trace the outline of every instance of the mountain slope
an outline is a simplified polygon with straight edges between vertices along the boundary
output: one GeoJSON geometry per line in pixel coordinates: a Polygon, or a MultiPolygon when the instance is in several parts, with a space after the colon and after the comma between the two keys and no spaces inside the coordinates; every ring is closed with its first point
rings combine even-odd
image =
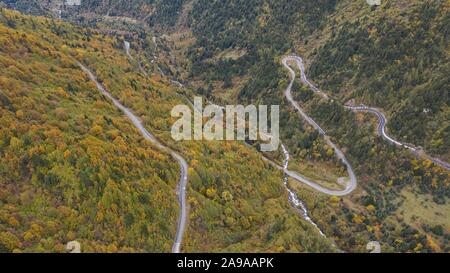
{"type": "Polygon", "coordinates": [[[98,93],[75,63],[75,55],[89,52],[111,50],[111,39],[45,19],[24,17],[16,13],[2,11],[0,15],[0,35],[1,55],[0,59],[1,133],[0,157],[1,165],[0,196],[0,241],[1,251],[65,251],[65,243],[73,239],[81,240],[83,251],[170,251],[177,216],[176,199],[173,193],[177,179],[177,166],[170,158],[142,139],[134,127],[98,93]],[[88,42],[89,38],[96,42],[88,42]],[[153,236],[155,230],[159,233],[153,236]]]}
{"type": "MultiPolygon", "coordinates": [[[[344,107],[345,103],[362,103],[382,108],[388,119],[388,133],[401,140],[426,147],[427,152],[448,160],[448,26],[448,4],[444,1],[384,1],[380,7],[370,7],[363,1],[306,0],[302,1],[212,1],[194,0],[172,10],[183,10],[182,18],[173,28],[155,28],[154,41],[148,35],[148,22],[141,12],[150,1],[137,1],[126,7],[122,1],[111,1],[115,6],[111,10],[107,1],[92,1],[92,7],[74,15],[79,23],[95,26],[107,33],[124,33],[132,43],[132,54],[151,70],[151,93],[140,87],[144,79],[137,79],[138,65],[119,67],[111,64],[103,51],[84,59],[113,94],[142,117],[146,126],[155,130],[156,135],[184,154],[190,161],[189,203],[191,207],[189,229],[184,248],[189,251],[301,251],[326,250],[329,245],[316,237],[310,242],[304,238],[314,233],[290,210],[278,173],[262,162],[254,150],[235,143],[171,143],[167,113],[172,105],[187,102],[166,85],[171,79],[179,80],[189,87],[176,90],[180,94],[191,94],[193,90],[220,104],[233,103],[277,104],[281,106],[281,137],[291,154],[290,166],[304,175],[336,186],[336,181],[345,174],[341,164],[335,160],[317,133],[301,121],[282,96],[289,76],[279,63],[282,55],[294,53],[303,57],[309,79],[334,99],[329,101],[321,99],[299,81],[293,83],[293,96],[305,110],[343,151],[354,168],[359,182],[357,190],[351,195],[341,198],[323,196],[293,181],[289,183],[305,202],[319,226],[345,251],[365,251],[367,241],[378,240],[384,251],[403,252],[435,252],[448,251],[448,204],[450,196],[450,173],[429,161],[404,149],[392,146],[376,134],[378,119],[366,113],[355,113],[344,107]],[[98,17],[110,23],[95,23],[98,17]],[[82,22],[82,17],[95,19],[82,22]]],[[[265,155],[281,162],[282,153],[272,153],[265,155]]],[[[123,43],[119,38],[114,45],[119,51],[123,43]]],[[[173,16],[157,20],[170,23],[173,16]]]]}
{"type": "Polygon", "coordinates": [[[136,63],[128,60],[123,48],[123,37],[111,37],[90,29],[80,28],[58,20],[26,16],[7,10],[1,10],[0,17],[1,72],[0,79],[2,122],[0,153],[1,166],[0,195],[0,244],[2,252],[63,252],[67,241],[78,240],[86,252],[169,252],[174,238],[178,212],[175,190],[179,172],[177,163],[169,156],[144,140],[133,126],[98,91],[76,63],[81,62],[95,73],[99,80],[114,96],[141,118],[145,126],[162,142],[181,153],[189,162],[188,202],[189,206],[188,226],[182,251],[263,251],[278,252],[287,251],[318,252],[335,251],[331,241],[324,238],[292,208],[283,185],[282,173],[265,162],[256,151],[238,142],[174,142],[170,135],[170,126],[174,121],[170,114],[171,107],[188,102],[176,92],[183,92],[170,86],[158,75],[143,77],[136,63]]]}
{"type": "Polygon", "coordinates": [[[423,146],[431,152],[449,157],[449,147],[444,140],[450,138],[450,125],[448,117],[450,113],[448,88],[450,83],[447,76],[450,70],[448,53],[449,45],[448,25],[450,21],[447,1],[427,1],[419,4],[406,0],[404,4],[388,2],[364,16],[344,20],[345,13],[337,15],[333,18],[338,26],[332,30],[331,38],[318,49],[311,65],[310,73],[323,87],[342,99],[356,98],[360,102],[385,109],[391,116],[389,127],[394,134],[404,141],[423,146]]]}
{"type": "Polygon", "coordinates": [[[425,146],[428,152],[447,160],[449,147],[446,143],[448,127],[448,45],[446,24],[448,5],[443,1],[385,1],[381,7],[370,7],[363,1],[218,1],[195,1],[190,23],[192,34],[191,43],[183,50],[177,49],[184,44],[175,39],[181,34],[173,34],[176,45],[172,47],[175,52],[185,54],[190,72],[184,81],[193,84],[199,92],[218,102],[251,102],[281,105],[281,136],[291,153],[294,166],[302,169],[303,174],[327,177],[339,174],[331,165],[322,144],[286,104],[282,94],[287,84],[287,74],[281,69],[280,56],[294,52],[306,59],[306,73],[321,89],[334,98],[332,102],[323,100],[298,81],[294,86],[294,95],[306,110],[343,149],[355,169],[360,186],[356,193],[327,205],[322,204],[331,201],[324,198],[312,197],[309,191],[292,183],[315,210],[316,219],[338,238],[338,246],[349,251],[364,251],[364,241],[375,239],[382,241],[387,251],[415,251],[416,246],[428,246],[419,251],[432,251],[433,241],[438,241],[445,248],[447,235],[432,234],[429,227],[433,225],[447,227],[446,216],[441,223],[429,222],[424,214],[411,221],[403,218],[402,204],[409,192],[418,193],[417,199],[429,198],[431,204],[438,204],[444,212],[448,207],[450,173],[422,157],[417,157],[408,150],[395,148],[376,135],[376,118],[363,113],[355,113],[343,107],[348,101],[382,107],[388,116],[388,132],[403,141],[425,146]],[[403,243],[393,244],[394,238],[402,238],[403,243]],[[424,41],[414,42],[416,38],[424,36],[424,41]],[[403,56],[401,61],[395,58],[403,56]],[[414,240],[411,234],[417,234],[414,240]]]}

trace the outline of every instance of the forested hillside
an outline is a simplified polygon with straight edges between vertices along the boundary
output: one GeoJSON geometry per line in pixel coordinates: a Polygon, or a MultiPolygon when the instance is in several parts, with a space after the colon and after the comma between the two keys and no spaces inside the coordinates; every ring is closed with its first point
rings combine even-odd
{"type": "Polygon", "coordinates": [[[421,145],[431,152],[448,157],[450,147],[448,142],[450,138],[449,77],[450,70],[449,47],[449,33],[450,15],[447,1],[426,1],[416,4],[409,2],[409,7],[405,9],[404,5],[389,3],[369,13],[365,16],[348,20],[336,19],[339,27],[333,28],[330,39],[319,48],[311,66],[310,75],[320,83],[324,89],[343,99],[356,98],[360,102],[385,109],[389,112],[392,121],[389,127],[395,135],[404,141],[421,145]]]}
{"type": "MultiPolygon", "coordinates": [[[[192,63],[192,75],[199,76],[206,81],[217,80],[223,81],[225,89],[231,87],[231,81],[234,76],[255,72],[251,70],[255,64],[261,69],[265,69],[266,65],[271,67],[272,72],[274,67],[271,63],[274,57],[282,54],[290,49],[293,43],[289,38],[291,32],[306,36],[316,29],[322,26],[325,16],[334,10],[336,0],[276,1],[245,1],[241,0],[223,1],[214,1],[200,0],[195,2],[191,15],[191,24],[193,33],[196,38],[196,42],[189,50],[188,55],[192,63]],[[230,51],[245,52],[238,58],[227,58],[227,55],[220,57],[220,51],[230,51]]],[[[254,94],[263,90],[250,86],[246,89],[252,89],[252,95],[245,91],[243,97],[256,97],[264,94],[254,94]]],[[[265,79],[258,79],[268,82],[272,80],[270,76],[265,79]]]]}
{"type": "Polygon", "coordinates": [[[353,98],[362,103],[379,107],[387,111],[392,121],[389,126],[393,133],[404,141],[422,146],[433,153],[448,157],[449,147],[445,140],[450,138],[448,83],[449,64],[448,49],[448,28],[449,18],[447,1],[407,1],[395,3],[387,1],[381,7],[373,8],[358,2],[338,1],[194,1],[194,8],[191,14],[191,23],[196,42],[190,47],[188,55],[192,62],[191,74],[207,82],[222,81],[225,89],[233,88],[233,78],[245,75],[267,75],[263,77],[252,77],[240,86],[240,99],[260,97],[268,90],[276,78],[273,67],[277,66],[276,57],[287,52],[293,52],[292,47],[308,51],[311,63],[310,76],[324,88],[343,102],[353,98]],[[222,54],[223,51],[237,53],[238,57],[230,59],[231,54],[222,54]]]}
{"type": "Polygon", "coordinates": [[[84,251],[106,252],[127,251],[170,251],[177,217],[177,203],[173,191],[177,181],[178,167],[169,156],[160,152],[142,138],[127,119],[98,93],[94,85],[88,81],[76,63],[76,59],[81,60],[85,54],[107,51],[117,54],[110,46],[114,41],[106,37],[49,20],[21,16],[17,13],[0,11],[0,109],[1,113],[0,158],[0,251],[51,252],[64,252],[66,242],[80,239],[84,251]]]}
{"type": "Polygon", "coordinates": [[[135,0],[131,1],[125,0],[82,0],[80,6],[76,6],[64,5],[65,0],[2,0],[8,7],[16,9],[28,14],[39,15],[44,15],[57,17],[58,12],[55,10],[60,10],[63,17],[68,18],[84,19],[96,21],[102,20],[103,17],[110,17],[118,19],[122,19],[137,20],[149,26],[154,27],[155,25],[171,27],[175,24],[183,6],[186,0],[172,0],[168,1],[162,0],[135,0]]]}
{"type": "Polygon", "coordinates": [[[0,6],[4,5],[5,6],[16,9],[28,14],[39,15],[50,15],[48,8],[49,1],[45,1],[25,0],[3,0],[1,1],[0,2],[0,6]]]}
{"type": "MultiPolygon", "coordinates": [[[[8,124],[0,137],[0,159],[8,163],[1,169],[0,213],[0,247],[6,251],[50,251],[50,245],[58,245],[58,252],[71,237],[83,241],[89,251],[169,251],[178,213],[174,191],[178,171],[171,159],[142,140],[130,124],[103,99],[76,67],[74,60],[81,61],[92,69],[114,96],[140,116],[146,126],[160,139],[189,160],[188,194],[190,209],[189,227],[183,248],[187,251],[334,251],[332,241],[343,251],[364,252],[368,241],[378,240],[386,252],[449,252],[449,229],[450,172],[405,149],[391,145],[377,135],[377,119],[370,114],[346,110],[344,103],[363,104],[380,108],[389,119],[387,131],[397,139],[424,147],[426,152],[448,161],[450,148],[449,73],[449,1],[415,0],[383,1],[381,6],[371,8],[364,0],[266,0],[104,1],[86,0],[82,7],[67,18],[84,26],[95,26],[97,30],[83,29],[56,21],[27,17],[8,11],[2,11],[1,57],[3,68],[0,77],[2,124],[8,124]],[[319,134],[304,122],[287,102],[283,93],[290,78],[279,59],[287,53],[304,57],[307,77],[334,99],[330,101],[323,100],[297,80],[293,88],[293,97],[343,151],[353,166],[358,179],[358,189],[350,195],[341,198],[325,196],[294,181],[289,183],[311,211],[312,217],[329,238],[324,239],[290,207],[282,181],[282,175],[262,160],[256,150],[235,142],[173,142],[170,136],[171,106],[187,102],[184,95],[201,94],[218,103],[280,104],[281,139],[291,153],[290,167],[307,177],[334,183],[346,173],[319,134]],[[107,153],[105,168],[84,168],[94,153],[86,145],[116,148],[117,137],[127,143],[127,167],[124,171],[120,158],[126,152],[107,153]],[[132,42],[132,54],[150,74],[149,79],[141,75],[137,62],[129,62],[123,52],[123,38],[132,42]],[[63,227],[57,235],[37,232],[46,222],[35,220],[37,213],[63,227]],[[101,185],[114,185],[128,194],[109,194],[101,185]],[[55,212],[50,207],[71,208],[72,214],[55,212]],[[187,88],[168,86],[173,79],[182,81],[187,88]],[[131,180],[145,197],[132,195],[131,180]],[[105,226],[111,230],[106,234],[89,232],[105,226]],[[33,161],[35,149],[47,160],[33,161]],[[133,207],[132,215],[123,215],[123,207],[133,207]],[[36,126],[43,133],[23,133],[36,126]],[[104,220],[93,221],[100,210],[104,220]],[[33,144],[35,139],[43,143],[37,149],[33,144]],[[98,33],[116,33],[116,38],[98,33]],[[62,131],[54,136],[53,127],[62,131]],[[99,199],[112,207],[109,211],[99,199]],[[85,138],[100,144],[86,143],[85,138]],[[56,222],[70,217],[67,223],[56,222]],[[34,196],[45,196],[45,202],[34,196]],[[165,200],[160,211],[159,200],[165,200]],[[50,49],[40,49],[43,43],[50,49]]],[[[282,158],[279,152],[265,155],[279,162],[282,158]]],[[[27,11],[21,0],[15,7],[27,11]]]]}
{"type": "Polygon", "coordinates": [[[178,166],[171,158],[144,140],[128,120],[102,95],[82,72],[76,62],[82,62],[94,71],[104,86],[125,105],[133,110],[159,139],[182,153],[189,162],[189,182],[188,186],[189,222],[183,247],[186,251],[230,251],[311,252],[335,251],[331,241],[322,238],[315,228],[302,219],[291,206],[282,183],[282,174],[262,160],[257,152],[238,142],[190,142],[174,143],[170,136],[172,106],[187,102],[156,75],[146,79],[140,72],[136,64],[128,60],[123,49],[123,37],[113,37],[51,19],[24,16],[16,12],[2,10],[0,20],[1,70],[0,79],[1,103],[0,172],[0,246],[2,252],[64,252],[66,242],[73,240],[80,241],[83,252],[169,252],[173,241],[179,211],[175,190],[178,179],[178,166]]]}
{"type": "MultiPolygon", "coordinates": [[[[431,232],[448,226],[448,220],[434,221],[430,215],[443,213],[448,207],[449,189],[449,172],[434,165],[429,161],[418,159],[407,151],[393,147],[375,135],[375,119],[363,113],[354,114],[342,106],[351,99],[355,99],[354,103],[363,103],[383,108],[388,114],[390,131],[404,141],[424,146],[428,152],[448,158],[448,68],[448,7],[445,1],[411,1],[385,2],[379,7],[370,7],[363,1],[195,1],[191,21],[192,33],[197,40],[188,47],[186,56],[191,60],[191,78],[200,80],[199,91],[217,101],[261,102],[282,105],[281,122],[282,139],[293,154],[293,159],[308,165],[302,173],[307,174],[317,166],[322,166],[321,175],[326,178],[332,168],[323,162],[329,161],[326,151],[318,136],[301,123],[296,114],[287,105],[282,93],[286,86],[287,72],[281,68],[279,56],[289,53],[296,53],[306,58],[308,76],[337,101],[331,103],[323,101],[300,83],[295,84],[295,97],[346,152],[357,172],[361,193],[331,202],[331,206],[322,203],[331,201],[323,198],[311,199],[309,190],[303,198],[310,200],[309,207],[315,207],[316,219],[338,238],[338,245],[349,251],[363,250],[364,242],[370,238],[382,241],[394,251],[440,251],[448,245],[448,233],[431,232]],[[405,212],[413,204],[430,197],[441,208],[433,212],[431,208],[406,217],[405,212]],[[435,241],[439,241],[442,248],[437,248],[435,241]]],[[[341,174],[334,169],[334,175],[341,174]]]]}
{"type": "Polygon", "coordinates": [[[87,1],[82,1],[81,12],[96,13],[100,15],[119,16],[129,17],[131,18],[143,20],[151,26],[157,24],[173,26],[175,23],[185,0],[173,0],[169,1],[159,0],[135,0],[131,1],[125,0],[85,0],[87,1]]]}

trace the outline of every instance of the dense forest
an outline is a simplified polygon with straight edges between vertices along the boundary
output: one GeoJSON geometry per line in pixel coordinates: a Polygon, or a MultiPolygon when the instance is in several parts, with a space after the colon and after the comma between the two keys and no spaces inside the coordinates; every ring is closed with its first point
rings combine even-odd
{"type": "Polygon", "coordinates": [[[383,108],[388,112],[391,119],[389,126],[393,133],[404,141],[422,146],[432,153],[448,157],[449,147],[445,140],[450,138],[449,109],[449,80],[448,34],[449,14],[445,1],[414,2],[405,10],[401,4],[388,3],[357,17],[336,10],[336,1],[245,1],[195,1],[191,17],[191,24],[196,41],[189,49],[188,55],[192,63],[191,76],[199,77],[207,82],[222,81],[224,90],[233,86],[233,78],[248,75],[265,75],[265,77],[251,77],[241,88],[239,99],[262,97],[278,78],[273,68],[277,66],[276,57],[301,44],[308,48],[308,42],[319,35],[321,45],[313,50],[310,74],[324,89],[331,92],[344,102],[355,97],[360,102],[383,108]],[[238,58],[223,58],[222,51],[245,52],[238,58]]]}
{"type": "Polygon", "coordinates": [[[259,67],[263,64],[268,53],[272,57],[285,52],[291,47],[292,43],[289,39],[289,33],[298,31],[305,36],[309,34],[316,28],[320,28],[323,22],[323,17],[330,13],[335,8],[336,0],[327,0],[315,1],[311,0],[301,1],[247,1],[242,0],[224,1],[216,1],[200,0],[194,2],[190,23],[196,42],[189,50],[188,55],[192,63],[192,75],[199,76],[206,80],[222,80],[225,88],[230,87],[231,77],[238,75],[242,75],[255,66],[259,67]],[[215,57],[223,50],[242,50],[247,53],[238,59],[220,58],[214,62],[215,57]]]}
{"type": "MultiPolygon", "coordinates": [[[[188,48],[187,55],[192,63],[191,77],[204,81],[210,87],[198,89],[204,93],[214,89],[210,85],[220,80],[224,84],[215,84],[214,99],[219,102],[230,96],[221,93],[237,92],[237,101],[286,105],[282,92],[286,86],[287,74],[279,62],[279,55],[299,52],[312,61],[308,75],[336,100],[326,103],[298,81],[294,86],[296,98],[346,152],[357,171],[363,192],[348,198],[331,200],[334,206],[325,205],[327,198],[313,198],[308,190],[303,197],[314,210],[319,223],[335,236],[339,246],[350,251],[363,251],[364,241],[376,239],[384,242],[390,251],[441,251],[448,248],[448,232],[431,232],[448,229],[448,221],[430,224],[419,213],[412,218],[404,217],[405,196],[410,197],[409,191],[418,192],[417,201],[424,196],[432,196],[432,202],[448,208],[449,188],[449,173],[426,160],[419,159],[386,143],[375,134],[375,120],[370,115],[353,113],[342,106],[350,99],[387,109],[390,119],[389,130],[407,142],[416,143],[436,154],[448,155],[448,70],[448,26],[448,14],[443,1],[416,1],[408,5],[388,3],[378,8],[360,8],[360,3],[329,1],[316,2],[300,1],[276,4],[269,1],[195,1],[199,8],[192,11],[192,29],[197,41],[188,48]],[[245,52],[236,59],[220,52],[245,52]]],[[[282,107],[281,120],[282,139],[287,145],[293,156],[294,164],[307,165],[313,170],[311,162],[324,168],[321,172],[325,178],[330,170],[340,175],[339,163],[328,164],[332,159],[317,134],[304,125],[292,109],[282,107]]]]}
{"type": "Polygon", "coordinates": [[[80,6],[75,6],[65,5],[65,0],[1,0],[0,4],[3,2],[7,7],[16,9],[28,14],[56,17],[60,15],[63,18],[84,23],[89,22],[89,24],[94,25],[103,20],[103,16],[113,18],[117,20],[134,21],[138,21],[143,24],[150,27],[171,27],[175,25],[186,0],[172,0],[168,1],[162,0],[135,0],[131,1],[123,0],[82,0],[80,6]]]}
{"type": "Polygon", "coordinates": [[[111,37],[97,32],[50,19],[23,16],[16,12],[2,10],[0,14],[1,76],[1,129],[0,156],[1,163],[0,198],[0,252],[64,252],[66,242],[73,240],[80,241],[84,252],[169,252],[173,241],[178,212],[175,190],[179,166],[166,154],[161,152],[143,139],[129,122],[98,91],[77,66],[76,61],[82,62],[94,71],[104,86],[125,105],[131,108],[157,137],[182,153],[189,161],[189,225],[184,248],[188,251],[244,251],[297,252],[334,251],[331,242],[325,239],[292,209],[283,186],[281,173],[264,162],[256,151],[238,142],[174,143],[170,137],[170,108],[184,102],[173,87],[169,87],[156,75],[150,78],[143,77],[135,64],[127,59],[122,47],[122,37],[111,37]]]}
{"type": "Polygon", "coordinates": [[[448,156],[450,146],[446,140],[450,139],[449,77],[450,65],[448,53],[450,16],[445,1],[428,1],[404,11],[398,10],[388,5],[366,17],[344,23],[338,28],[332,29],[332,38],[319,48],[311,66],[311,76],[319,81],[324,88],[343,98],[357,98],[362,102],[388,110],[392,120],[390,127],[393,133],[404,141],[423,146],[431,152],[448,156]],[[389,16],[382,16],[388,13],[394,13],[389,16]]]}
{"type": "MultiPolygon", "coordinates": [[[[96,30],[77,27],[59,21],[25,16],[5,10],[1,12],[0,57],[0,101],[2,132],[0,136],[0,178],[0,251],[61,251],[68,240],[81,240],[86,251],[169,251],[178,212],[174,189],[178,173],[177,166],[169,157],[141,139],[131,125],[101,96],[76,67],[74,60],[81,61],[95,71],[101,82],[113,95],[139,115],[148,129],[190,161],[188,194],[190,209],[189,227],[183,248],[187,251],[260,251],[283,252],[335,251],[333,242],[343,251],[364,252],[367,241],[378,240],[385,252],[448,252],[450,238],[448,213],[450,193],[450,173],[429,161],[387,143],[376,134],[377,119],[370,114],[352,112],[342,106],[347,102],[360,103],[381,108],[389,118],[388,131],[397,138],[424,147],[427,151],[448,161],[450,136],[449,109],[448,3],[444,1],[384,1],[380,7],[370,7],[363,1],[340,0],[298,1],[279,0],[107,1],[87,0],[70,20],[86,26],[97,26],[96,30]],[[306,204],[314,220],[329,238],[324,239],[291,208],[282,181],[282,174],[263,161],[256,150],[236,142],[176,143],[170,138],[170,110],[173,105],[187,102],[184,95],[201,94],[218,103],[280,104],[281,137],[291,154],[290,167],[306,176],[331,181],[345,175],[345,171],[318,133],[304,123],[286,101],[283,94],[288,82],[288,72],[280,65],[280,57],[291,52],[304,57],[308,78],[334,99],[326,102],[297,80],[292,88],[295,99],[322,126],[351,162],[358,177],[358,188],[353,194],[341,198],[322,195],[294,181],[288,183],[306,204]],[[123,38],[132,41],[132,52],[151,76],[144,77],[137,62],[128,62],[123,51],[123,38]],[[183,81],[189,88],[174,87],[166,76],[183,81]],[[183,25],[177,25],[181,12],[185,10],[183,25]],[[46,232],[54,223],[57,234],[46,232]],[[104,18],[108,23],[91,23],[104,18]],[[120,148],[124,141],[127,148],[123,152],[120,148]],[[150,35],[159,36],[155,44],[150,35]],[[111,24],[109,16],[118,19],[111,24]],[[102,34],[114,32],[115,37],[102,34]]],[[[283,158],[279,152],[264,155],[280,163],[283,158]]]]}
{"type": "Polygon", "coordinates": [[[85,33],[53,21],[20,16],[16,13],[1,11],[0,18],[1,71],[0,78],[1,134],[0,149],[0,251],[37,251],[64,252],[66,242],[80,238],[85,251],[113,252],[120,251],[170,251],[177,214],[176,197],[172,194],[179,168],[164,154],[142,139],[132,125],[100,95],[78,67],[72,54],[82,54],[87,50],[97,51],[108,50],[108,39],[89,32],[85,33]]]}
{"type": "Polygon", "coordinates": [[[169,1],[159,0],[135,0],[131,1],[125,0],[110,0],[106,1],[104,0],[100,1],[96,0],[86,0],[82,2],[80,13],[86,12],[90,13],[92,12],[112,16],[122,16],[142,20],[153,27],[156,24],[167,26],[173,26],[176,22],[185,0],[173,0],[169,1]]]}

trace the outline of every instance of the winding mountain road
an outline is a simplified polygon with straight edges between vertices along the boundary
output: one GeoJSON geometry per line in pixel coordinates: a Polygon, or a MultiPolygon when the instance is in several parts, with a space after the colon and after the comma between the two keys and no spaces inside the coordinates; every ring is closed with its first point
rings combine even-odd
{"type": "MultiPolygon", "coordinates": [[[[352,167],[341,150],[334,144],[323,129],[309,116],[306,113],[294,99],[292,95],[292,87],[296,77],[296,73],[289,64],[289,62],[294,62],[300,71],[300,78],[303,83],[307,85],[316,93],[328,100],[329,96],[316,87],[307,79],[302,58],[298,56],[291,55],[283,57],[282,62],[284,66],[290,73],[291,79],[285,91],[285,97],[297,111],[303,119],[322,135],[328,146],[332,147],[337,158],[343,162],[347,169],[348,175],[348,179],[343,190],[334,190],[326,188],[313,181],[310,180],[295,172],[288,169],[288,164],[289,154],[284,145],[281,145],[286,158],[285,163],[281,166],[263,156],[263,159],[267,161],[276,168],[284,172],[287,176],[312,188],[324,194],[336,196],[344,196],[349,194],[355,190],[357,186],[357,179],[352,167]]],[[[180,179],[177,192],[180,205],[180,213],[175,241],[173,245],[172,252],[179,254],[186,226],[187,216],[186,193],[188,163],[180,155],[163,145],[152,135],[144,128],[138,118],[132,114],[132,112],[117,101],[102,85],[98,83],[94,75],[85,67],[81,64],[78,65],[87,73],[90,79],[96,83],[98,89],[106,96],[113,101],[114,104],[125,113],[146,139],[154,143],[161,149],[169,152],[174,159],[180,164],[180,179]]],[[[356,107],[346,106],[346,108],[356,111],[366,111],[375,114],[379,118],[378,132],[385,140],[402,147],[409,149],[417,154],[418,149],[410,145],[398,141],[386,134],[386,126],[387,120],[384,114],[379,110],[362,105],[356,107]]],[[[449,164],[438,159],[427,157],[434,162],[448,169],[450,168],[449,164]]],[[[135,61],[130,53],[130,44],[125,41],[125,51],[130,60],[135,61]]],[[[147,77],[148,75],[141,65],[138,63],[141,70],[147,77]]],[[[176,81],[171,81],[180,87],[184,86],[176,81]]],[[[295,201],[292,197],[294,193],[289,191],[291,199],[295,201]]],[[[294,202],[295,206],[299,206],[298,202],[294,202]]],[[[312,220],[310,221],[318,228],[312,220]]],[[[307,210],[303,208],[304,213],[307,210]]],[[[306,217],[309,218],[306,213],[306,217]]]]}
{"type": "Polygon", "coordinates": [[[442,159],[435,158],[427,154],[422,150],[407,143],[401,142],[396,140],[390,136],[386,133],[386,129],[387,119],[382,111],[376,108],[370,107],[363,105],[358,106],[346,106],[344,107],[353,111],[360,111],[369,112],[377,116],[379,122],[377,127],[377,131],[380,136],[387,141],[397,146],[402,147],[408,149],[413,153],[418,156],[422,156],[445,169],[450,171],[450,164],[441,160],[442,159]]]}
{"type": "Polygon", "coordinates": [[[132,113],[131,110],[124,106],[107,91],[97,80],[96,76],[86,67],[82,64],[78,62],[80,67],[96,85],[97,89],[104,95],[112,101],[115,106],[123,112],[140,132],[145,139],[151,142],[161,150],[169,153],[180,165],[180,180],[179,178],[177,193],[180,206],[180,215],[178,221],[177,230],[174,243],[172,249],[172,253],[179,253],[180,251],[187,220],[186,188],[188,180],[188,165],[186,160],[180,155],[171,149],[165,146],[156,139],[143,125],[139,118],[132,113]]]}
{"type": "Polygon", "coordinates": [[[386,134],[386,130],[385,130],[387,122],[387,120],[385,116],[382,112],[377,109],[362,105],[360,106],[345,106],[345,108],[355,111],[363,111],[370,112],[374,114],[378,117],[379,122],[378,125],[377,130],[380,136],[381,136],[387,141],[394,144],[395,145],[403,147],[411,150],[412,151],[417,151],[417,149],[416,148],[404,143],[398,141],[386,134]]]}
{"type": "MultiPolygon", "coordinates": [[[[172,253],[180,253],[180,251],[186,226],[188,211],[186,201],[186,187],[188,179],[188,165],[185,159],[178,154],[171,150],[167,148],[170,152],[173,158],[177,160],[180,166],[180,180],[178,184],[178,188],[177,193],[179,199],[180,211],[175,239],[172,249],[172,253]]],[[[130,44],[128,41],[124,41],[124,45],[126,54],[131,62],[136,61],[133,57],[130,52],[130,44]]],[[[145,70],[138,61],[139,68],[144,75],[144,76],[149,77],[148,73],[145,70]]]]}
{"type": "MultiPolygon", "coordinates": [[[[342,152],[338,148],[329,138],[324,131],[313,119],[308,116],[292,97],[291,91],[293,83],[295,80],[296,75],[294,70],[291,69],[287,63],[287,58],[284,66],[291,72],[291,81],[286,91],[286,96],[288,99],[299,112],[305,120],[315,128],[324,138],[327,144],[334,149],[336,156],[346,165],[349,176],[349,181],[345,185],[345,189],[341,190],[337,190],[326,188],[294,171],[289,170],[287,167],[281,166],[266,157],[262,156],[263,159],[268,162],[274,167],[284,172],[287,176],[312,188],[324,194],[336,196],[344,196],[349,194],[355,190],[357,186],[357,179],[351,166],[342,152]]],[[[198,110],[190,100],[186,98],[194,109],[194,111],[198,110]]],[[[237,122],[245,123],[245,120],[241,120],[237,116],[237,122]]],[[[265,138],[270,138],[270,135],[264,134],[265,138]]],[[[302,73],[302,78],[306,79],[305,75],[302,73]]],[[[181,87],[185,87],[182,84],[176,84],[181,87]]],[[[215,105],[221,109],[225,107],[215,105]]],[[[213,104],[213,103],[207,100],[208,104],[213,104]]],[[[125,45],[125,49],[129,48],[129,46],[125,45]]],[[[126,55],[129,55],[128,50],[126,55]]],[[[285,149],[284,145],[281,146],[285,149]]],[[[177,83],[179,82],[173,81],[177,83]]]]}
{"type": "MultiPolygon", "coordinates": [[[[180,179],[177,192],[180,205],[180,213],[177,230],[174,243],[172,249],[172,253],[179,253],[180,251],[187,220],[186,187],[188,179],[187,173],[188,165],[186,161],[178,154],[163,145],[151,134],[144,128],[138,118],[132,114],[130,110],[121,104],[97,81],[95,76],[85,67],[81,64],[78,65],[87,73],[90,79],[96,83],[98,89],[106,96],[113,101],[113,103],[127,115],[133,123],[141,132],[145,138],[156,144],[159,148],[170,152],[171,156],[179,162],[180,168],[180,179]]],[[[308,116],[292,97],[291,90],[296,76],[295,71],[287,65],[288,58],[282,61],[291,73],[291,81],[286,91],[286,96],[293,106],[297,109],[304,119],[323,135],[328,145],[334,148],[337,157],[342,160],[347,167],[350,179],[344,190],[334,190],[326,188],[308,179],[293,171],[288,170],[286,162],[284,167],[277,164],[264,157],[263,158],[276,168],[283,171],[288,177],[305,184],[318,191],[328,195],[341,196],[347,195],[353,191],[357,185],[356,177],[350,165],[343,154],[331,140],[327,137],[325,132],[313,119],[308,116]]],[[[131,61],[135,61],[130,52],[130,43],[124,40],[124,46],[126,54],[131,61]]],[[[148,74],[138,62],[140,69],[146,77],[148,74]]],[[[181,83],[174,81],[180,87],[184,87],[181,83]]],[[[283,144],[283,152],[288,153],[283,144]]],[[[302,79],[307,80],[303,72],[302,79]]],[[[295,206],[299,206],[299,202],[294,202],[295,206]]],[[[317,88],[316,92],[321,92],[317,88]]],[[[291,199],[293,193],[291,191],[291,199]]],[[[306,211],[305,207],[302,211],[306,211]]],[[[324,234],[320,231],[322,235],[324,234]]]]}
{"type": "MultiPolygon", "coordinates": [[[[292,87],[296,77],[296,72],[290,67],[289,62],[294,61],[300,69],[302,81],[310,86],[314,86],[306,79],[304,72],[303,64],[298,56],[287,56],[282,59],[282,63],[286,69],[290,72],[291,79],[285,91],[285,96],[292,106],[296,109],[303,119],[322,135],[326,143],[331,147],[332,147],[337,158],[343,162],[347,169],[349,181],[347,181],[346,186],[344,190],[332,190],[324,187],[302,176],[297,173],[284,168],[283,169],[286,174],[292,178],[305,184],[325,194],[339,196],[344,196],[349,194],[355,190],[357,186],[357,179],[352,167],[341,150],[334,144],[326,134],[326,132],[310,117],[306,113],[293,98],[292,93],[292,87]]],[[[314,92],[321,92],[316,87],[314,92]]],[[[324,93],[323,95],[328,98],[324,93]]]]}
{"type": "MultiPolygon", "coordinates": [[[[431,156],[427,154],[422,150],[410,144],[399,141],[390,136],[386,133],[386,129],[387,119],[383,112],[377,108],[362,105],[358,106],[346,106],[344,107],[353,111],[362,111],[369,112],[377,116],[379,121],[377,129],[378,134],[386,141],[400,147],[406,148],[412,152],[417,156],[421,156],[425,158],[442,167],[447,170],[450,170],[450,164],[439,159],[431,156]]],[[[305,71],[303,60],[300,56],[290,55],[283,58],[283,64],[286,66],[287,61],[294,61],[299,69],[301,73],[301,78],[302,82],[310,87],[310,89],[317,93],[319,95],[326,99],[330,99],[327,95],[309,81],[306,76],[305,71]]]]}

